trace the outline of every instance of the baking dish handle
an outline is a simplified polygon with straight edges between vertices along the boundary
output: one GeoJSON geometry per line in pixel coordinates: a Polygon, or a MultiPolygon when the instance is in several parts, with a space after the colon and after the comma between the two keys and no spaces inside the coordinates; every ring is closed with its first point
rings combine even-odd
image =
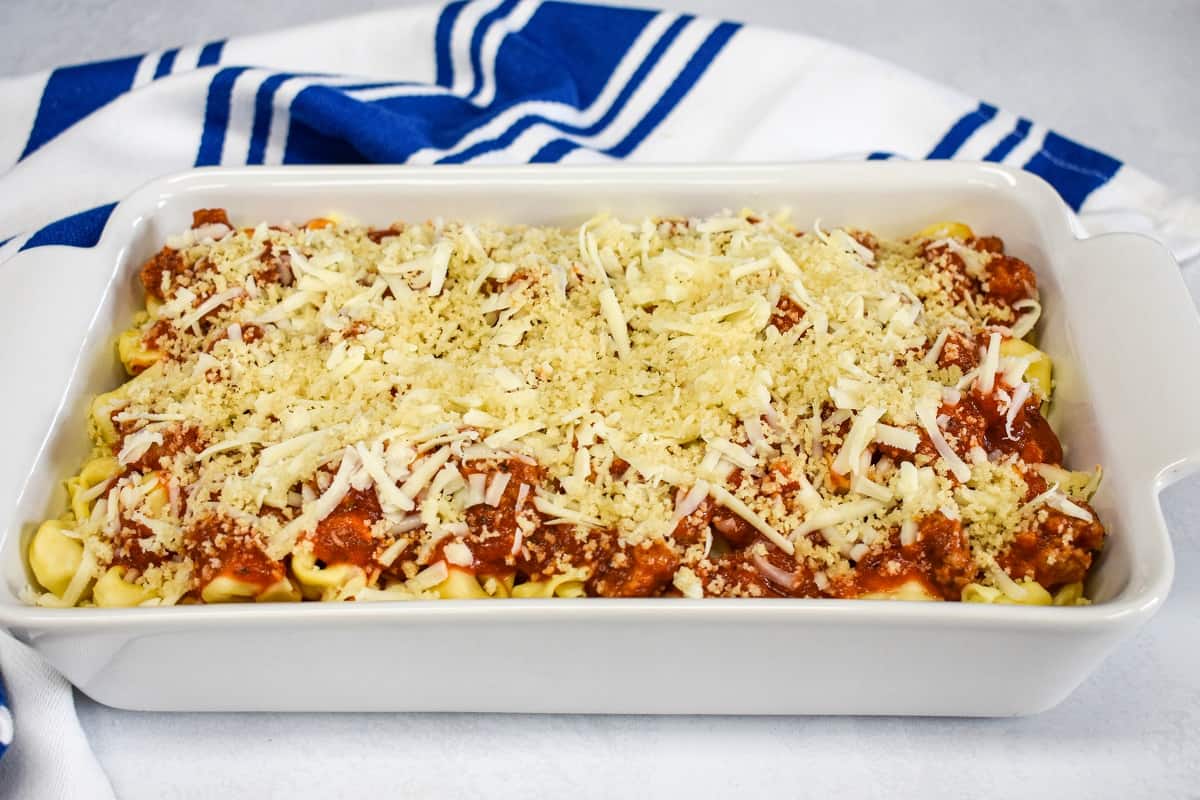
{"type": "Polygon", "coordinates": [[[1105,418],[1122,420],[1133,432],[1137,442],[1119,457],[1133,462],[1138,474],[1153,476],[1160,488],[1200,467],[1200,319],[1174,257],[1161,244],[1143,235],[1116,233],[1076,241],[1070,261],[1071,308],[1079,317],[1073,324],[1079,335],[1075,343],[1093,390],[1093,401],[1113,410],[1105,418]]]}
{"type": "Polygon", "coordinates": [[[42,246],[18,254],[0,264],[0,297],[4,310],[0,317],[0,372],[7,388],[0,401],[0,441],[4,442],[5,457],[0,458],[0,542],[31,467],[35,463],[61,405],[69,382],[74,374],[112,272],[112,262],[100,250],[58,246],[42,246]]]}

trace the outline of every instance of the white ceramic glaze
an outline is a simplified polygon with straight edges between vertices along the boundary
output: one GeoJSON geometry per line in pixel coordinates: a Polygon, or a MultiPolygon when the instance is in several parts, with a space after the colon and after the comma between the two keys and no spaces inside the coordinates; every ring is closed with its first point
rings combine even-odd
{"type": "Polygon", "coordinates": [[[7,384],[0,421],[6,453],[0,467],[0,623],[32,645],[90,697],[117,707],[166,710],[433,710],[458,711],[1003,715],[1037,712],[1056,704],[1166,599],[1173,571],[1172,552],[1156,496],[1162,487],[1200,462],[1200,417],[1191,410],[1200,394],[1200,325],[1172,258],[1154,241],[1131,234],[1076,240],[1071,216],[1050,187],[1034,176],[993,165],[930,163],[470,168],[342,167],[201,170],[155,181],[119,205],[95,248],[37,247],[0,266],[0,371],[7,384]],[[16,595],[28,579],[21,553],[38,520],[57,513],[65,499],[60,480],[76,471],[87,449],[84,414],[88,399],[122,380],[111,343],[141,302],[136,269],[172,233],[187,227],[194,207],[226,207],[235,222],[309,218],[337,210],[369,223],[439,216],[475,220],[576,224],[601,208],[629,217],[648,213],[702,215],[728,208],[791,206],[796,219],[903,234],[938,220],[957,219],[1004,238],[1009,250],[1033,264],[1041,280],[1045,309],[1040,343],[1055,359],[1058,381],[1053,419],[1075,467],[1104,464],[1107,476],[1094,504],[1112,534],[1089,585],[1094,606],[1070,608],[825,600],[568,600],[446,601],[392,604],[233,605],[135,609],[44,609],[25,606],[16,595]]]}

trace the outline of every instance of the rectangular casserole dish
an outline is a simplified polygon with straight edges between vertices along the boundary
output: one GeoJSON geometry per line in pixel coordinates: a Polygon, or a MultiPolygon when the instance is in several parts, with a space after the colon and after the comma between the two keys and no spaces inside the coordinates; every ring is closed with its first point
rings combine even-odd
{"type": "Polygon", "coordinates": [[[155,181],[119,204],[95,248],[36,247],[0,266],[0,329],[5,334],[0,367],[9,382],[0,423],[9,448],[0,470],[0,624],[31,644],[87,695],[112,706],[151,710],[384,710],[666,713],[1009,715],[1036,712],[1062,701],[1119,641],[1152,615],[1167,596],[1174,566],[1157,492],[1200,460],[1200,419],[1190,411],[1200,382],[1186,367],[1200,363],[1200,326],[1174,261],[1160,245],[1134,234],[1077,240],[1071,215],[1050,187],[1032,175],[996,166],[942,162],[906,164],[446,168],[348,167],[200,170],[155,181]],[[1076,608],[824,600],[673,599],[198,606],[122,609],[48,609],[26,606],[17,595],[28,581],[23,552],[36,523],[65,502],[61,482],[85,456],[84,422],[89,399],[123,380],[111,345],[141,302],[136,270],[170,234],[187,227],[193,208],[225,207],[235,222],[308,218],[336,211],[370,224],[429,217],[573,225],[595,213],[702,215],[746,206],[765,209],[790,206],[797,224],[849,225],[900,236],[934,221],[954,219],[999,236],[1037,271],[1045,307],[1040,342],[1056,363],[1057,385],[1051,420],[1066,446],[1069,466],[1105,465],[1105,480],[1093,503],[1112,534],[1087,586],[1095,605],[1076,608]]]}

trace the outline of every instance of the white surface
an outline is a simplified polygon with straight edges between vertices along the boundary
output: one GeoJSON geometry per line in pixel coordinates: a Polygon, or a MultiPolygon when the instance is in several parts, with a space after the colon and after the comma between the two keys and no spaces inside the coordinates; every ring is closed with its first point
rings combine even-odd
{"type": "Polygon", "coordinates": [[[1082,681],[1110,649],[1162,605],[1173,564],[1151,489],[1168,466],[1200,466],[1200,418],[1191,413],[1200,378],[1151,356],[1160,336],[1172,340],[1175,358],[1200,364],[1200,324],[1168,252],[1149,238],[1121,233],[1078,242],[1069,211],[1049,185],[1026,172],[998,165],[945,162],[645,166],[641,165],[477,167],[348,166],[208,169],[162,178],[119,203],[94,249],[34,248],[5,263],[0,282],[7,309],[0,336],[36,326],[41,310],[59,301],[64,281],[74,285],[61,323],[25,348],[0,349],[0,375],[43,371],[48,377],[10,403],[8,418],[26,420],[19,435],[6,434],[9,460],[1,463],[0,529],[4,531],[0,621],[90,696],[121,708],[168,710],[372,710],[723,713],[870,713],[990,716],[1036,712],[1054,705],[1082,681]],[[915,230],[950,207],[968,224],[1004,236],[1009,251],[1038,265],[1043,303],[1054,310],[1040,328],[1040,344],[1056,362],[1054,422],[1078,465],[1105,464],[1106,480],[1092,505],[1115,532],[1087,585],[1096,605],[1072,609],[960,604],[645,599],[619,602],[510,600],[500,603],[278,604],[132,609],[32,609],[17,598],[25,580],[19,530],[61,503],[60,480],[86,455],[80,436],[90,399],[113,386],[111,342],[139,304],[136,271],[167,234],[186,227],[194,208],[224,206],[235,221],[312,218],[333,209],[372,226],[427,214],[478,221],[572,224],[602,208],[626,219],[670,212],[697,217],[722,207],[790,208],[799,227],[853,223],[888,235],[915,230]],[[710,692],[735,669],[752,669],[757,677],[734,692],[710,692]],[[1158,318],[1155,328],[1121,329],[1108,323],[1121,314],[1158,318]],[[44,416],[60,402],[68,375],[65,399],[40,455],[44,416]],[[877,681],[873,664],[903,654],[887,681],[877,681]],[[1154,416],[1161,428],[1143,431],[1125,422],[1154,416]],[[356,653],[356,681],[343,680],[348,652],[356,653]],[[673,679],[645,682],[648,662],[673,679]],[[1140,281],[1127,285],[1128,264],[1139,264],[1140,281]],[[433,658],[405,658],[414,643],[433,658]],[[1160,396],[1142,390],[1157,382],[1160,396]]]}
{"type": "MultiPolygon", "coordinates": [[[[1194,636],[1200,619],[1200,481],[1192,478],[1166,492],[1163,504],[1177,549],[1177,586],[1163,611],[1058,709],[1021,720],[588,718],[457,715],[184,715],[119,713],[80,699],[81,718],[122,797],[213,797],[249,785],[296,797],[342,795],[353,776],[390,794],[445,797],[472,786],[496,795],[537,794],[536,787],[560,787],[580,796],[678,795],[688,788],[695,797],[835,791],[841,796],[1003,796],[1194,797],[1200,782],[1200,649],[1194,636]],[[234,755],[260,765],[254,776],[228,774],[223,766],[234,755]]],[[[1000,4],[886,3],[672,2],[659,3],[820,33],[903,64],[934,79],[974,93],[1111,152],[1181,188],[1200,191],[1200,104],[1194,100],[1200,4],[1193,2],[1142,4],[1116,1],[1000,4]]],[[[247,4],[224,0],[184,7],[145,0],[133,2],[7,0],[0,8],[0,73],[11,73],[248,29],[262,29],[389,4],[384,0],[276,0],[247,4]]],[[[731,691],[754,675],[737,675],[716,691],[731,691]]]]}

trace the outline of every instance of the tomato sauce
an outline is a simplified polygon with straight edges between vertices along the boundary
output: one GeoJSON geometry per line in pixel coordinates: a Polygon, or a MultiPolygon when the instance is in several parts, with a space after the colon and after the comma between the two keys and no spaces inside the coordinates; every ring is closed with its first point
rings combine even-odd
{"type": "Polygon", "coordinates": [[[273,241],[266,241],[258,260],[264,266],[253,274],[257,283],[264,284],[275,283],[289,288],[294,283],[294,276],[291,266],[291,257],[289,251],[275,252],[273,241]]]}
{"type": "Polygon", "coordinates": [[[1028,577],[1036,581],[1051,592],[1066,584],[1082,581],[1086,576],[1094,557],[1102,548],[1105,532],[1091,508],[1085,503],[1075,503],[1092,513],[1092,521],[1078,519],[1049,508],[1038,509],[1029,528],[1018,533],[1008,550],[998,557],[999,564],[1014,578],[1028,577]]]}
{"type": "Polygon", "coordinates": [[[195,567],[196,594],[218,577],[229,577],[254,586],[261,591],[285,578],[284,564],[270,558],[265,551],[258,535],[252,530],[227,517],[213,515],[201,520],[184,532],[185,548],[195,567]]]}
{"type": "Polygon", "coordinates": [[[874,549],[855,565],[854,571],[849,578],[834,584],[834,596],[853,597],[869,593],[892,591],[911,581],[917,581],[935,596],[948,600],[959,600],[963,588],[975,579],[977,569],[972,558],[967,538],[960,522],[949,518],[939,511],[919,520],[914,541],[906,545],[901,544],[898,530],[889,531],[887,547],[874,549]]]}
{"type": "Polygon", "coordinates": [[[164,290],[164,283],[168,286],[172,285],[176,276],[183,274],[186,270],[186,264],[179,251],[165,247],[143,265],[140,271],[140,277],[146,294],[160,301],[164,301],[168,298],[164,290]]]}
{"type": "Polygon", "coordinates": [[[127,571],[124,577],[131,581],[148,568],[161,565],[167,560],[166,555],[146,549],[142,544],[142,540],[147,539],[153,540],[154,534],[148,527],[123,515],[120,518],[120,529],[111,543],[113,550],[110,566],[118,566],[125,567],[127,571]]]}
{"type": "Polygon", "coordinates": [[[319,522],[314,531],[305,538],[311,543],[313,556],[318,567],[349,565],[361,568],[368,572],[378,572],[378,566],[374,561],[378,545],[372,531],[372,524],[382,518],[382,511],[374,489],[359,490],[351,489],[331,513],[319,522]]]}
{"type": "MultiPolygon", "coordinates": [[[[180,424],[168,427],[162,433],[163,442],[151,444],[140,458],[126,466],[127,473],[135,471],[145,473],[150,471],[167,469],[171,460],[179,453],[186,451],[195,453],[203,449],[204,445],[198,428],[191,425],[180,424]]],[[[119,453],[124,447],[125,439],[131,432],[122,431],[122,435],[112,447],[113,454],[119,453]]]]}
{"type": "Polygon", "coordinates": [[[482,461],[467,462],[462,471],[465,477],[475,474],[487,475],[485,486],[491,486],[497,475],[507,474],[509,478],[496,506],[480,503],[467,508],[465,514],[469,532],[465,540],[474,557],[473,569],[478,575],[510,575],[518,557],[513,552],[518,524],[518,516],[522,515],[539,525],[540,519],[533,505],[534,490],[542,484],[543,472],[541,468],[518,459],[509,459],[498,463],[482,461]],[[517,506],[522,484],[528,485],[525,501],[519,512],[517,506]]]}
{"type": "Polygon", "coordinates": [[[783,295],[779,299],[770,318],[770,324],[775,326],[780,333],[786,333],[801,321],[805,315],[804,309],[787,295],[783,295]]]}
{"type": "Polygon", "coordinates": [[[657,539],[644,541],[636,545],[619,547],[606,561],[599,562],[587,585],[589,592],[604,597],[646,597],[661,594],[670,584],[681,560],[666,542],[657,539]]]}

